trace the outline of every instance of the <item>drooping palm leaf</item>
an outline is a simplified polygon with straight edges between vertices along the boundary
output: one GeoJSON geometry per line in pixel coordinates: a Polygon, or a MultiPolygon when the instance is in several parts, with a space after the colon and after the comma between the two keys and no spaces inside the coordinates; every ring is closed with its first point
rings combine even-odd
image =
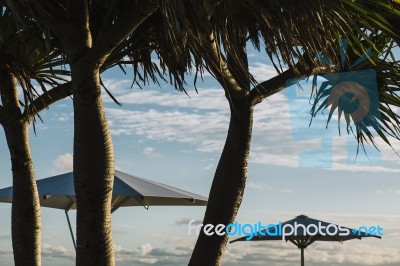
{"type": "Polygon", "coordinates": [[[19,29],[15,22],[13,17],[9,9],[5,7],[1,7],[0,18],[0,69],[12,74],[17,80],[23,92],[24,101],[23,105],[28,105],[34,101],[41,93],[46,92],[48,86],[53,87],[65,82],[69,72],[63,68],[64,62],[59,49],[54,49],[48,53],[41,33],[34,23],[27,22],[25,29],[19,29]],[[40,91],[36,90],[39,85],[40,91]]]}
{"type": "MultiPolygon", "coordinates": [[[[245,78],[257,84],[240,56],[241,45],[238,36],[244,32],[256,49],[265,49],[266,54],[280,73],[286,67],[301,72],[324,64],[317,55],[323,54],[340,71],[341,60],[337,42],[342,39],[348,40],[348,60],[354,57],[360,57],[369,49],[375,54],[383,54],[382,44],[386,44],[388,39],[398,41],[398,31],[394,23],[400,14],[399,6],[395,1],[378,0],[320,0],[285,1],[271,0],[248,0],[238,1],[229,0],[193,1],[155,1],[160,9],[155,13],[115,49],[109,60],[111,66],[127,63],[133,65],[134,78],[145,83],[151,81],[155,82],[167,74],[171,83],[178,89],[184,90],[186,74],[193,70],[200,73],[205,69],[217,76],[223,75],[218,66],[210,67],[214,60],[209,55],[206,37],[210,35],[214,36],[216,51],[222,61],[230,60],[234,63],[230,70],[237,80],[245,78]],[[370,33],[384,33],[385,38],[374,39],[370,33]],[[156,64],[152,58],[158,57],[156,64]]],[[[89,2],[92,22],[93,40],[101,35],[102,30],[112,26],[124,14],[124,7],[130,2],[119,0],[105,2],[99,0],[89,2]]],[[[397,72],[392,70],[396,63],[385,60],[375,62],[368,56],[367,61],[376,66],[380,86],[379,95],[380,104],[389,109],[385,114],[392,119],[397,117],[391,109],[390,105],[397,104],[399,100],[394,90],[399,87],[395,79],[397,72]]],[[[41,14],[51,19],[50,14],[65,7],[64,1],[24,1],[18,1],[25,4],[31,14],[41,14]]],[[[392,127],[388,132],[397,132],[396,119],[391,122],[389,120],[381,121],[392,127]]]]}
{"type": "MultiPolygon", "coordinates": [[[[374,48],[367,51],[363,56],[359,57],[350,49],[346,49],[346,58],[343,59],[341,64],[336,67],[340,70],[335,81],[332,75],[320,75],[328,79],[315,91],[315,98],[312,108],[311,113],[314,117],[320,112],[328,110],[327,126],[336,110],[338,113],[338,128],[340,125],[340,119],[344,116],[348,133],[352,132],[357,138],[359,145],[370,143],[376,147],[375,133],[385,142],[390,145],[389,136],[400,140],[400,126],[399,128],[400,117],[396,112],[396,107],[400,107],[400,61],[394,57],[393,51],[396,47],[392,39],[381,32],[379,33],[365,32],[373,42],[374,48]],[[341,90],[343,91],[333,100],[332,95],[341,90]],[[362,98],[361,93],[367,93],[367,98],[362,98]],[[343,79],[344,75],[351,77],[348,79],[343,79]],[[368,84],[368,80],[373,82],[368,84]],[[361,111],[361,118],[359,115],[361,111]]],[[[365,47],[369,47],[366,41],[360,38],[360,43],[365,43],[365,47]]],[[[341,50],[342,46],[338,44],[337,48],[341,50]]]]}

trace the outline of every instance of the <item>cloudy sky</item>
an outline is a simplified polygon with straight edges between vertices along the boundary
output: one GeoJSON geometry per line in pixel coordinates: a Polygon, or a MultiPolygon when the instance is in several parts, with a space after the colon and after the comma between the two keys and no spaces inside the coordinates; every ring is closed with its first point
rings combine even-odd
{"type": "MultiPolygon", "coordinates": [[[[303,83],[301,91],[296,85],[269,98],[256,107],[248,178],[244,201],[237,217],[239,223],[276,223],[303,214],[322,220],[351,227],[379,225],[385,229],[383,239],[367,239],[350,241],[343,243],[315,243],[305,251],[307,265],[317,266],[348,265],[371,265],[392,266],[400,264],[400,210],[398,206],[400,199],[400,159],[390,147],[378,141],[380,152],[367,147],[368,157],[361,153],[357,155],[354,139],[343,131],[340,137],[335,119],[325,130],[326,113],[316,118],[309,128],[310,115],[309,86],[303,83]]],[[[203,82],[198,84],[198,94],[188,85],[189,97],[174,90],[165,83],[161,87],[150,85],[143,90],[131,85],[130,75],[124,76],[117,70],[112,70],[102,75],[105,85],[121,103],[122,107],[116,105],[104,94],[104,99],[115,148],[116,168],[120,170],[207,196],[227,131],[229,118],[228,105],[222,89],[212,77],[206,75],[203,82]]],[[[201,222],[205,207],[152,207],[148,210],[138,207],[120,209],[113,214],[113,228],[117,265],[187,265],[196,236],[188,236],[188,221],[194,219],[201,222]]],[[[31,133],[31,146],[38,179],[72,170],[73,110],[70,99],[65,99],[42,113],[43,123],[37,123],[37,135],[31,133]]],[[[240,242],[228,245],[224,258],[224,265],[272,265],[281,266],[298,265],[301,252],[290,243],[278,242],[240,242]]],[[[43,265],[74,265],[74,253],[64,213],[60,210],[42,209],[42,247],[43,265]]],[[[0,203],[0,265],[12,265],[12,253],[10,221],[11,205],[0,203]]],[[[0,188],[12,185],[10,160],[3,133],[0,137],[0,188]]],[[[275,71],[267,61],[253,54],[251,58],[251,71],[259,82],[275,76],[275,71]]],[[[393,149],[400,152],[400,143],[393,141],[393,149]]],[[[75,212],[71,211],[71,218],[75,226],[75,212]]]]}

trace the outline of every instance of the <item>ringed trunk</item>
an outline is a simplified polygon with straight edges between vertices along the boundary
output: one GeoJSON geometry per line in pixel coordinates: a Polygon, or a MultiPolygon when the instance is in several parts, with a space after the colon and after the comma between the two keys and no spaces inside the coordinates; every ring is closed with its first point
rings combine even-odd
{"type": "Polygon", "coordinates": [[[20,266],[30,265],[37,266],[41,266],[41,247],[40,243],[41,239],[41,223],[40,204],[36,184],[34,168],[31,156],[29,142],[29,122],[23,119],[20,109],[16,78],[6,70],[0,69],[0,92],[2,104],[7,120],[2,123],[5,133],[7,143],[10,154],[13,179],[13,197],[11,221],[12,225],[12,240],[15,265],[20,266]]]}
{"type": "MultiPolygon", "coordinates": [[[[210,192],[203,225],[212,224],[214,227],[219,224],[227,225],[234,222],[238,211],[242,201],[247,175],[251,137],[253,118],[253,107],[247,101],[243,101],[231,108],[231,115],[228,133],[223,151],[217,167],[210,192]]],[[[206,235],[201,231],[196,243],[189,265],[192,266],[208,266],[221,265],[222,257],[225,248],[228,241],[228,235],[219,236],[215,234],[211,236],[206,235]]]]}
{"type": "Polygon", "coordinates": [[[12,215],[12,240],[15,266],[24,266],[28,265],[41,266],[41,258],[40,254],[41,250],[41,222],[40,205],[38,193],[36,185],[35,174],[29,146],[28,122],[24,121],[18,121],[4,126],[5,134],[10,153],[11,159],[13,179],[13,192],[12,215]]]}
{"type": "Polygon", "coordinates": [[[114,174],[114,158],[112,140],[104,110],[100,92],[99,69],[87,70],[85,66],[71,64],[73,93],[74,115],[74,180],[77,204],[77,235],[76,266],[115,266],[111,226],[111,202],[114,174]]]}

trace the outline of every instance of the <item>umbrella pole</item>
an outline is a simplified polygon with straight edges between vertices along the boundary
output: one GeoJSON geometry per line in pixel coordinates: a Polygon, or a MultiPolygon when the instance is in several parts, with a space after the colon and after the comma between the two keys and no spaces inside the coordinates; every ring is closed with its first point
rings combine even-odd
{"type": "Polygon", "coordinates": [[[65,212],[67,220],[68,223],[71,236],[75,251],[76,251],[76,244],[73,232],[70,221],[69,217],[68,212],[66,209],[65,212]]]}
{"type": "Polygon", "coordinates": [[[301,266],[304,266],[304,248],[301,248],[301,266]]]}

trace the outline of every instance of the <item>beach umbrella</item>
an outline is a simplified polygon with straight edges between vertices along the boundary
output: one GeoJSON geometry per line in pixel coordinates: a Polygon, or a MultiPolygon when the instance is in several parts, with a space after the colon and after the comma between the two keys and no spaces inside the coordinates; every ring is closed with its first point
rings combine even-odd
{"type": "Polygon", "coordinates": [[[374,232],[368,231],[371,229],[364,227],[357,229],[352,229],[334,224],[310,218],[304,215],[300,215],[293,219],[282,223],[266,225],[266,228],[256,232],[250,239],[249,235],[230,241],[232,243],[239,241],[253,241],[280,240],[289,241],[298,247],[301,251],[301,266],[304,266],[304,249],[316,241],[333,241],[342,243],[347,240],[356,239],[360,239],[364,237],[370,237],[381,238],[379,230],[383,228],[375,228],[374,232]]]}
{"type": "MultiPolygon", "coordinates": [[[[205,206],[207,203],[207,198],[196,194],[167,185],[115,170],[112,203],[112,213],[120,207],[133,206],[142,206],[147,209],[151,206],[205,206]]],[[[68,210],[76,209],[76,202],[73,177],[73,172],[67,173],[39,180],[37,180],[37,186],[40,199],[40,203],[42,207],[61,209],[65,211],[66,216],[74,246],[76,246],[68,214],[68,210]]],[[[0,202],[12,203],[13,187],[0,189],[0,202]]]]}

